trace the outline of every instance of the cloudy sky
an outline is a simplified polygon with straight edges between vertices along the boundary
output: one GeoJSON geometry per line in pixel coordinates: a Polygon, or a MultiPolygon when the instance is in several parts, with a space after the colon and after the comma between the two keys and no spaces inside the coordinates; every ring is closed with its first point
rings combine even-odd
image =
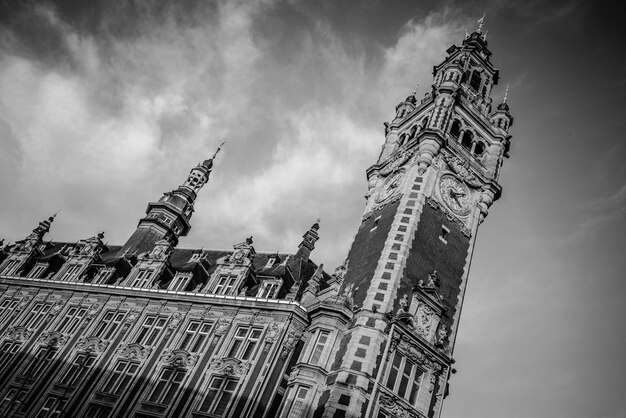
{"type": "Polygon", "coordinates": [[[432,66],[443,59],[448,46],[459,43],[485,11],[489,45],[502,80],[494,94],[497,101],[510,83],[509,102],[515,117],[511,158],[504,163],[501,182],[505,191],[480,229],[455,355],[459,372],[453,378],[443,414],[445,418],[490,417],[626,418],[625,293],[626,142],[626,60],[623,53],[624,28],[616,2],[543,1],[282,1],[226,2],[88,1],[32,2],[5,0],[0,8],[0,239],[23,239],[42,218],[61,209],[48,238],[73,241],[104,231],[109,242],[121,245],[132,232],[147,203],[183,182],[190,168],[209,155],[224,137],[229,141],[197,203],[190,236],[180,241],[183,247],[227,248],[253,234],[257,251],[295,251],[303,232],[320,216],[321,237],[313,258],[331,272],[345,257],[363,209],[366,186],[364,170],[375,161],[383,141],[383,122],[393,117],[394,106],[420,82],[422,94],[431,81],[432,66]]]}

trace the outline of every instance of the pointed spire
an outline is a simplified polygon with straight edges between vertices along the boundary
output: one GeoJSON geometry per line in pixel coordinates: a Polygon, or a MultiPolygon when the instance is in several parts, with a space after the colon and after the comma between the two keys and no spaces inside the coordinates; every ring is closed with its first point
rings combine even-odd
{"type": "Polygon", "coordinates": [[[469,38],[469,34],[467,28],[465,28],[465,35],[464,40],[468,38],[469,38]]]}
{"type": "Polygon", "coordinates": [[[509,84],[507,84],[505,91],[504,97],[503,99],[503,103],[505,104],[507,103],[509,88],[509,84]]]}
{"type": "Polygon", "coordinates": [[[478,25],[477,31],[478,33],[482,33],[482,29],[484,25],[484,20],[486,16],[486,13],[483,13],[483,16],[477,21],[478,25]]]}
{"type": "Polygon", "coordinates": [[[207,160],[206,160],[201,164],[210,169],[211,169],[213,165],[213,160],[216,158],[222,147],[226,142],[226,139],[223,140],[223,141],[218,147],[212,157],[207,160]]]}
{"type": "Polygon", "coordinates": [[[418,82],[415,87],[412,93],[412,94],[416,99],[417,97],[418,90],[419,88],[419,84],[420,86],[419,82],[418,82]]]}
{"type": "Polygon", "coordinates": [[[319,225],[320,219],[318,218],[317,220],[311,227],[303,236],[303,241],[299,245],[298,251],[295,255],[295,258],[299,258],[306,262],[309,260],[310,253],[314,250],[316,241],[319,239],[318,231],[320,227],[319,225]]]}

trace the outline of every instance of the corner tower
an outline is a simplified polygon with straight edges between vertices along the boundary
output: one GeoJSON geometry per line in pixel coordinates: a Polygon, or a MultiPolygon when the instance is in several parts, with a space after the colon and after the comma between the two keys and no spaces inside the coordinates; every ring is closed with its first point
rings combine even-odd
{"type": "Polygon", "coordinates": [[[444,61],[433,69],[433,88],[421,99],[412,94],[397,106],[394,119],[385,125],[385,142],[377,162],[367,169],[368,188],[367,201],[362,221],[348,255],[349,265],[338,292],[352,296],[354,315],[349,327],[336,341],[328,370],[327,389],[321,391],[314,416],[384,417],[401,416],[439,417],[452,362],[452,354],[477,232],[492,203],[500,197],[501,189],[498,180],[504,156],[508,157],[510,142],[509,128],[513,120],[506,101],[492,111],[491,90],[499,82],[499,71],[493,67],[481,20],[478,30],[464,38],[461,46],[451,46],[444,61]]]}
{"type": "Polygon", "coordinates": [[[186,181],[176,189],[166,193],[156,202],[150,202],[147,207],[145,217],[140,220],[136,230],[120,250],[124,252],[140,252],[150,251],[158,241],[165,239],[173,246],[177,245],[179,237],[186,236],[191,228],[190,220],[194,210],[194,203],[201,188],[208,182],[214,160],[224,144],[224,141],[217,149],[212,157],[200,163],[191,170],[186,181]]]}

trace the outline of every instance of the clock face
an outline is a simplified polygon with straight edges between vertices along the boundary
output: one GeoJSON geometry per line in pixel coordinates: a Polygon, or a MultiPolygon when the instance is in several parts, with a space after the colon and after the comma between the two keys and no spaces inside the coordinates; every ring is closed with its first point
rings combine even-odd
{"type": "Polygon", "coordinates": [[[376,197],[376,203],[380,203],[388,199],[394,195],[400,188],[404,175],[403,171],[399,171],[389,176],[385,181],[379,192],[376,197]]]}
{"type": "Polygon", "coordinates": [[[471,196],[468,187],[462,182],[455,177],[450,175],[445,175],[441,177],[439,186],[442,199],[446,206],[453,212],[458,215],[465,215],[469,213],[471,201],[470,198],[471,196]]]}

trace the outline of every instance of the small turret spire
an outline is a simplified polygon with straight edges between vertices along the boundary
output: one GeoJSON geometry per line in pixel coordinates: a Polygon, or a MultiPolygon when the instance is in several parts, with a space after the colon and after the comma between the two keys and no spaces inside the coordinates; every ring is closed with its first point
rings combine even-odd
{"type": "Polygon", "coordinates": [[[478,33],[482,33],[482,29],[484,25],[484,20],[486,16],[486,13],[483,13],[483,16],[477,21],[478,25],[477,31],[478,33]]]}
{"type": "Polygon", "coordinates": [[[503,103],[505,104],[507,103],[509,88],[509,84],[507,84],[505,91],[504,97],[503,99],[503,103]]]}

